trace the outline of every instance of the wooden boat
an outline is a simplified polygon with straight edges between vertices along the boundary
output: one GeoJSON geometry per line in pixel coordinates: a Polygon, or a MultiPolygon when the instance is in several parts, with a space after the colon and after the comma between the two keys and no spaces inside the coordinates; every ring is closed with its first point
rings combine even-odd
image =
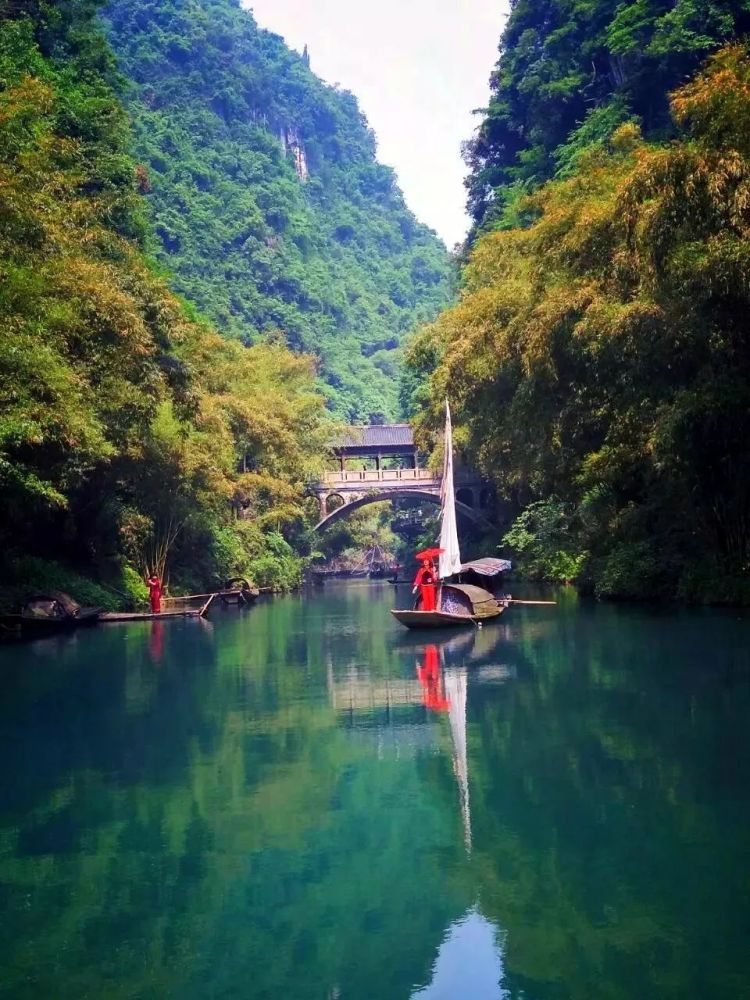
{"type": "MultiPolygon", "coordinates": [[[[418,603],[411,609],[394,609],[390,612],[402,624],[409,628],[430,628],[461,627],[497,617],[506,609],[507,603],[503,600],[498,601],[491,593],[483,588],[469,584],[448,582],[459,575],[463,568],[461,561],[457,531],[453,474],[452,427],[449,404],[446,398],[443,470],[441,488],[441,529],[439,546],[435,550],[439,555],[439,565],[438,576],[441,581],[436,597],[436,609],[432,611],[419,610],[418,603]]],[[[426,556],[434,550],[417,553],[417,559],[426,556]]]]}
{"type": "Polygon", "coordinates": [[[418,599],[413,609],[407,610],[392,609],[391,614],[402,624],[409,628],[441,628],[471,625],[500,616],[508,605],[503,601],[499,601],[486,590],[472,585],[453,583],[443,583],[438,590],[438,608],[433,611],[423,611],[418,608],[418,599]]]}
{"type": "Polygon", "coordinates": [[[223,604],[227,605],[234,604],[240,606],[249,605],[257,599],[260,594],[260,590],[244,578],[236,577],[224,582],[222,590],[217,595],[223,604]]]}
{"type": "Polygon", "coordinates": [[[60,591],[52,591],[46,594],[38,594],[31,597],[23,604],[20,613],[2,616],[0,623],[5,629],[26,635],[44,635],[94,624],[98,621],[102,613],[100,608],[82,607],[69,595],[60,591]]]}
{"type": "Polygon", "coordinates": [[[471,616],[439,611],[404,610],[392,609],[391,614],[402,624],[408,628],[413,629],[431,628],[436,629],[458,626],[474,625],[474,620],[471,616]]]}

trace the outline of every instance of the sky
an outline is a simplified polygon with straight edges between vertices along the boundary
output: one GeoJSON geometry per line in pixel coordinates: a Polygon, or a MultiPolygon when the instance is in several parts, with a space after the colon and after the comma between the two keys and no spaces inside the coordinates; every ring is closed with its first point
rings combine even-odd
{"type": "Polygon", "coordinates": [[[436,230],[450,248],[463,239],[468,228],[463,181],[466,171],[460,152],[461,143],[470,137],[480,120],[471,111],[486,106],[489,95],[489,76],[498,56],[498,42],[508,9],[507,0],[243,0],[243,5],[253,10],[259,25],[283,36],[291,48],[301,51],[308,44],[312,70],[330,84],[336,83],[355,94],[378,139],[378,160],[394,168],[408,204],[419,220],[436,230]]]}

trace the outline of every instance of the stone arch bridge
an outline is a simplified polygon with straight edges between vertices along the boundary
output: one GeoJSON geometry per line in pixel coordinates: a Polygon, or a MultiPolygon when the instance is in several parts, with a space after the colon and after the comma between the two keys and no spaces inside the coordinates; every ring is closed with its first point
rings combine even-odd
{"type": "MultiPolygon", "coordinates": [[[[322,530],[367,504],[407,497],[438,505],[440,501],[441,475],[421,467],[411,428],[406,423],[353,427],[335,451],[339,464],[339,470],[326,472],[320,481],[309,486],[308,493],[318,499],[320,515],[316,530],[322,530]]],[[[477,524],[490,525],[495,495],[490,487],[476,472],[458,467],[454,472],[457,511],[477,524]]]]}

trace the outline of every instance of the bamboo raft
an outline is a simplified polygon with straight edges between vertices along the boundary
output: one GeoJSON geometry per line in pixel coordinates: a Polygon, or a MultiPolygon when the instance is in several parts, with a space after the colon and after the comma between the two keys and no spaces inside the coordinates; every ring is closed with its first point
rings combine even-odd
{"type": "Polygon", "coordinates": [[[199,598],[209,597],[198,607],[191,607],[171,608],[158,613],[148,612],[106,612],[101,614],[98,621],[102,623],[120,623],[142,621],[158,621],[177,618],[200,618],[205,617],[209,607],[217,594],[208,595],[192,595],[188,597],[167,599],[171,603],[185,602],[199,598]]]}

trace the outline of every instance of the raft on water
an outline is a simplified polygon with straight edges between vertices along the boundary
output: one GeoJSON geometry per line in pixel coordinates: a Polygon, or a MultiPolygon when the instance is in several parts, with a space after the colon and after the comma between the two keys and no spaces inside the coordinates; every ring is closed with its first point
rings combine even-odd
{"type": "Polygon", "coordinates": [[[100,615],[98,620],[103,623],[118,623],[142,621],[153,621],[177,618],[201,618],[205,616],[216,594],[197,595],[203,602],[199,607],[187,607],[186,602],[196,600],[196,595],[184,598],[178,598],[166,599],[165,602],[171,605],[183,603],[182,607],[170,607],[157,613],[151,612],[106,612],[100,615]],[[204,600],[207,595],[208,599],[204,600]]]}

